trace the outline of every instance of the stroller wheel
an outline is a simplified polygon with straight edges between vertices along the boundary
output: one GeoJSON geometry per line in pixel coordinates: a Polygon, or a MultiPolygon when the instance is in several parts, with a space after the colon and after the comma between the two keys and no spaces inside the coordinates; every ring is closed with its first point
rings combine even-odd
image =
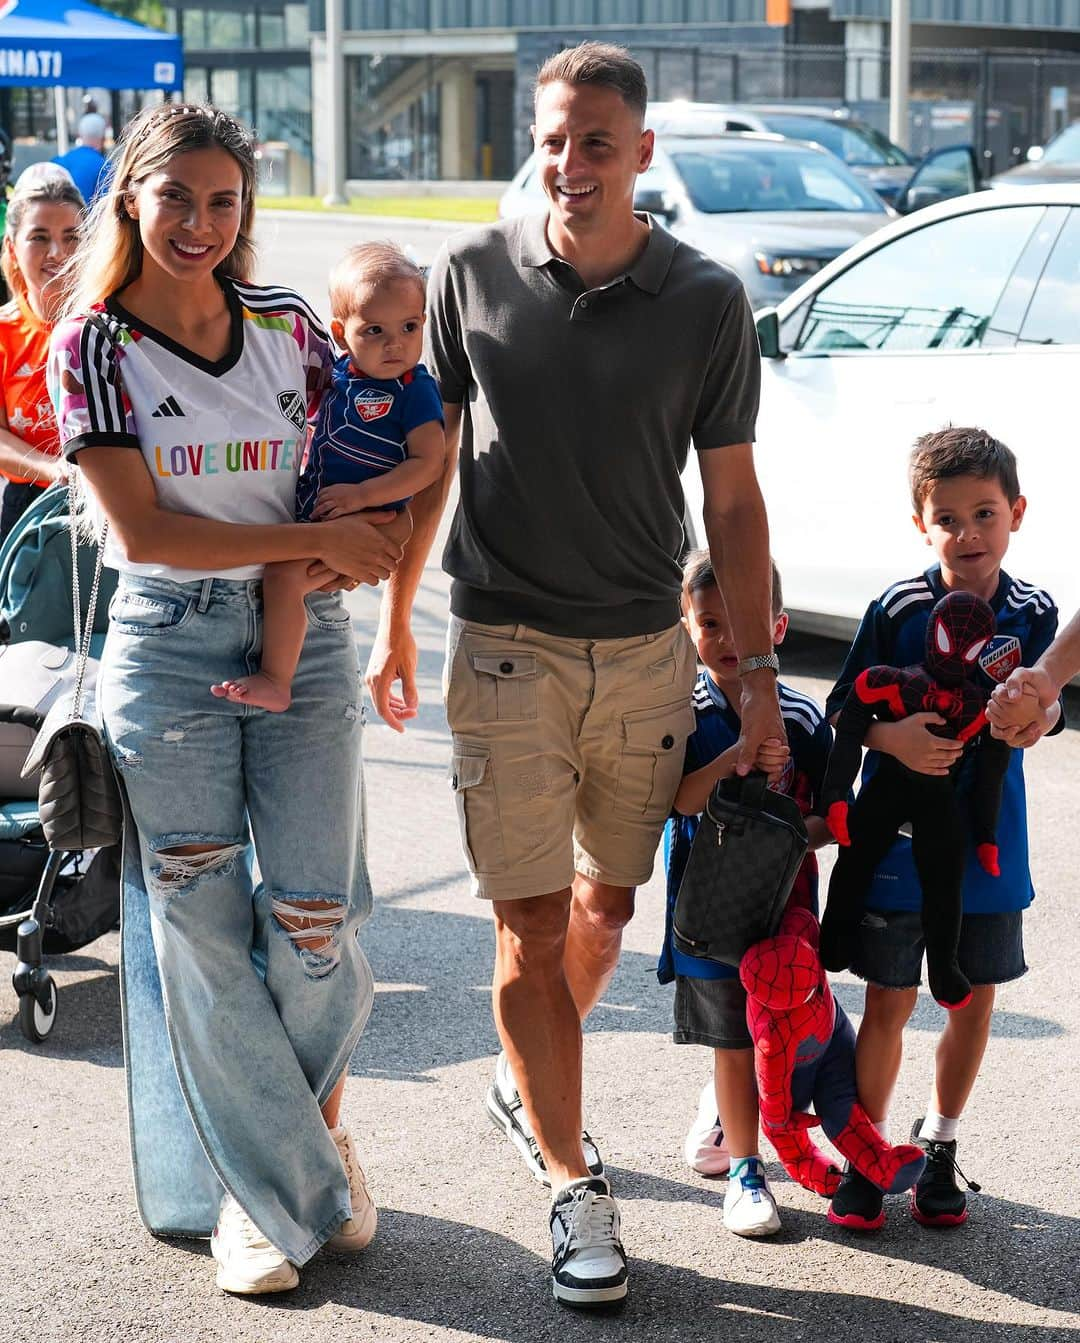
{"type": "Polygon", "coordinates": [[[45,1001],[44,1006],[33,993],[19,995],[19,1020],[20,1028],[25,1037],[32,1042],[37,1043],[44,1041],[51,1032],[55,1023],[58,1003],[58,997],[55,982],[49,977],[45,986],[45,1001]]]}

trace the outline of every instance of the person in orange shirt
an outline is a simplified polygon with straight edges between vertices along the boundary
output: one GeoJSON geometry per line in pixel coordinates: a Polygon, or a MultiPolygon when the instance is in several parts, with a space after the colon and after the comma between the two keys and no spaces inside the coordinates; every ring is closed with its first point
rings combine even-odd
{"type": "Polygon", "coordinates": [[[35,176],[16,189],[9,202],[0,262],[12,299],[0,309],[0,476],[6,477],[0,514],[0,543],[41,489],[64,475],[57,428],[44,379],[52,324],[58,312],[63,292],[56,278],[75,247],[84,200],[68,174],[57,171],[35,176]]]}

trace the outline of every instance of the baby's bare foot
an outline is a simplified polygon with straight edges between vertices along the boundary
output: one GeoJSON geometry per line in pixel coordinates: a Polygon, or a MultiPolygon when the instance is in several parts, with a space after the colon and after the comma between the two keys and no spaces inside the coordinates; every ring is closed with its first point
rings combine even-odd
{"type": "Polygon", "coordinates": [[[216,684],[210,687],[212,696],[265,709],[271,712],[285,712],[291,705],[291,692],[288,684],[283,684],[260,672],[249,676],[216,684]]]}

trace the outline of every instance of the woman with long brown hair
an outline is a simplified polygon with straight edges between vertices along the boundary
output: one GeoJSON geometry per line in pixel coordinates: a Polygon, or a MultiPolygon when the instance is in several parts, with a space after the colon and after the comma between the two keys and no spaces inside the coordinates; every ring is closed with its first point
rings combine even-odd
{"type": "Polygon", "coordinates": [[[305,525],[294,522],[296,485],[308,421],[329,378],[334,351],[312,309],[290,289],[252,284],[255,165],[252,137],[234,119],[210,107],[167,104],[142,113],[126,130],[109,193],[96,205],[72,267],[71,315],[55,332],[49,371],[65,456],[76,463],[92,520],[107,519],[106,562],[121,571],[97,688],[107,737],[131,810],[125,849],[122,983],[133,1153],[140,1212],[152,1231],[211,1236],[221,1289],[243,1294],[295,1288],[297,1271],[322,1245],[359,1251],[372,1239],[376,1217],[351,1140],[338,1121],[345,1071],[370,1009],[373,979],[357,938],[372,903],[362,833],[359,690],[351,620],[335,591],[306,597],[309,627],[289,713],[271,714],[207,694],[211,681],[255,670],[261,646],[263,565],[306,557],[333,588],[377,581],[396,564],[409,520],[379,513],[305,525]],[[249,845],[253,843],[260,879],[253,881],[249,845]]]}

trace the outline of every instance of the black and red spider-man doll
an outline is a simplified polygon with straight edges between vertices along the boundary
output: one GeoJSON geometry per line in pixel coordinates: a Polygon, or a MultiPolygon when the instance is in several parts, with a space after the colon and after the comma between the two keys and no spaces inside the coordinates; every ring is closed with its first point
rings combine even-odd
{"type": "MultiPolygon", "coordinates": [[[[912,1145],[890,1146],[879,1133],[857,1099],[855,1075],[855,1034],[850,1022],[833,997],[817,952],[818,924],[810,910],[788,907],[777,936],[756,943],[743,955],[739,974],[747,993],[747,1022],[753,1042],[762,1126],[788,1173],[804,1187],[829,1197],[836,1191],[841,1173],[811,1141],[807,1129],[820,1123],[831,1141],[856,1170],[885,1192],[898,1193],[914,1186],[926,1163],[922,1148],[912,1145]]],[[[880,1219],[862,1228],[873,1229],[885,1219],[880,1219]]]]}
{"type": "Polygon", "coordinates": [[[997,821],[1010,748],[989,735],[985,711],[988,695],[978,682],[979,655],[995,632],[994,615],[987,602],[968,592],[950,592],[934,606],[927,626],[925,664],[901,668],[871,666],[857,677],[837,721],[835,741],[821,793],[829,827],[841,846],[829,886],[827,906],[821,923],[821,958],[826,969],[836,971],[851,965],[874,869],[886,855],[903,823],[911,823],[912,855],[922,890],[922,920],[930,988],[935,1000],[951,1010],[966,1005],[972,989],[957,960],[962,911],[962,889],[967,835],[972,830],[979,860],[986,872],[998,876],[997,821]],[[863,740],[874,719],[896,721],[927,710],[947,720],[929,731],[965,743],[965,750],[946,776],[932,776],[911,770],[885,753],[849,811],[846,799],[859,767],[863,740]],[[957,776],[970,770],[971,783],[964,796],[956,786],[957,776]]]}

